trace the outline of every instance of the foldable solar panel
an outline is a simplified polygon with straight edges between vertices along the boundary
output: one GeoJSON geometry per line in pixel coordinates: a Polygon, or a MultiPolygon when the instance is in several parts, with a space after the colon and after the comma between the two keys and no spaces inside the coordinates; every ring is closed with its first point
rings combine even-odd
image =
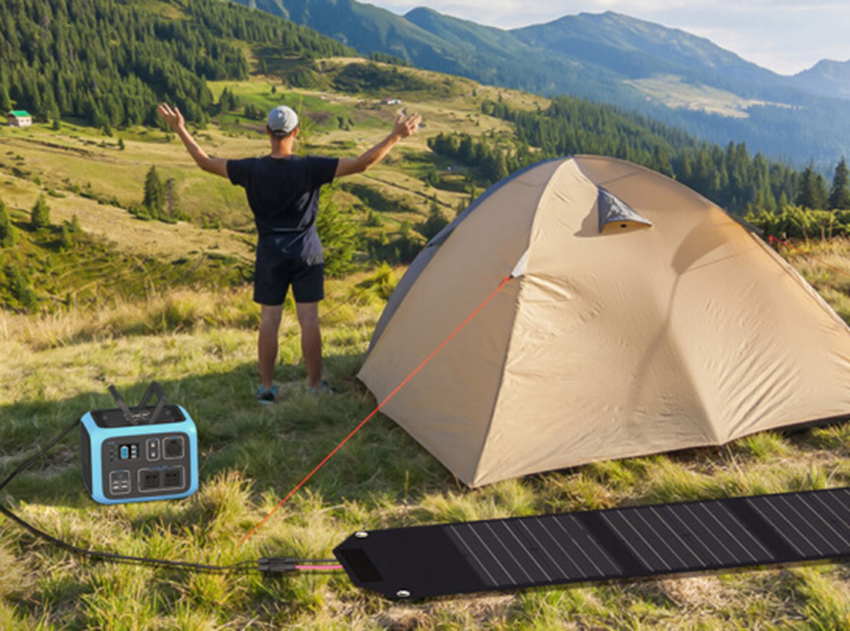
{"type": "Polygon", "coordinates": [[[337,547],[333,552],[355,584],[393,598],[422,598],[453,594],[635,578],[843,558],[850,556],[850,489],[838,489],[623,508],[519,518],[358,532],[337,547]]]}

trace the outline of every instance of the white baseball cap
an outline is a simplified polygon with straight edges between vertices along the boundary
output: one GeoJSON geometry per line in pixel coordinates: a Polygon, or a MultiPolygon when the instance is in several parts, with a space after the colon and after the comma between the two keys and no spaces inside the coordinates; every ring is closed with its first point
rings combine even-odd
{"type": "Polygon", "coordinates": [[[291,108],[281,104],[270,111],[267,122],[269,128],[274,132],[280,132],[287,134],[293,131],[298,125],[299,120],[295,111],[291,108]]]}

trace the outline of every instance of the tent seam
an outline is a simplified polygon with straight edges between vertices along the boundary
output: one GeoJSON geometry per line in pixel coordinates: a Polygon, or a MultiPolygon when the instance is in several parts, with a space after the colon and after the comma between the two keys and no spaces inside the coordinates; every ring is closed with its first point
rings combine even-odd
{"type": "Polygon", "coordinates": [[[502,387],[507,369],[507,364],[510,353],[511,346],[514,338],[516,319],[518,314],[524,285],[520,280],[524,277],[519,277],[520,284],[516,296],[513,307],[509,333],[498,381],[496,387],[494,400],[489,415],[489,421],[486,430],[483,435],[482,446],[482,450],[472,477],[471,489],[479,485],[476,482],[483,458],[493,426],[496,411],[499,404],[502,387]]]}
{"type": "MultiPolygon", "coordinates": [[[[461,224],[490,197],[505,186],[527,172],[549,162],[554,162],[559,159],[553,158],[523,168],[491,186],[480,195],[447,226],[431,239],[417,256],[408,268],[412,267],[418,258],[429,248],[434,248],[436,252],[432,256],[432,260],[437,253],[452,237],[461,224]]],[[[372,339],[367,350],[366,359],[375,350],[398,312],[404,304],[410,291],[420,276],[424,274],[431,262],[429,260],[409,285],[408,290],[398,303],[377,339],[372,339]]],[[[407,271],[399,282],[404,282],[407,271]]]]}
{"type": "MultiPolygon", "coordinates": [[[[472,477],[472,488],[478,487],[477,479],[493,426],[496,411],[500,402],[502,386],[507,369],[507,365],[514,337],[516,321],[520,307],[522,293],[525,285],[522,281],[525,277],[525,269],[528,264],[526,260],[522,276],[518,277],[520,285],[515,298],[508,339],[506,345],[502,367],[500,371],[494,399],[489,416],[488,425],[483,435],[482,449],[472,477]]],[[[546,186],[539,196],[534,213],[534,218],[528,232],[528,241],[525,249],[519,260],[529,255],[533,238],[538,221],[538,215],[542,200],[549,190],[552,180],[551,176],[546,186]]],[[[569,162],[571,158],[562,160],[561,165],[569,162]]],[[[552,174],[553,178],[560,168],[560,165],[552,174]]]]}

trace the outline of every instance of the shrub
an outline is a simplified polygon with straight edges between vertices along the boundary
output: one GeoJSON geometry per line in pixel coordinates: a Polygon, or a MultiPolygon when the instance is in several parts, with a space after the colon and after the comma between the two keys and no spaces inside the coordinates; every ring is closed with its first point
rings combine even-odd
{"type": "Polygon", "coordinates": [[[6,210],[4,202],[0,199],[0,248],[10,247],[14,245],[15,241],[14,227],[6,210]]]}
{"type": "Polygon", "coordinates": [[[37,298],[31,286],[30,280],[24,271],[15,265],[8,265],[6,272],[12,296],[19,304],[23,308],[28,311],[33,311],[37,310],[37,298]]]}
{"type": "Polygon", "coordinates": [[[326,187],[322,190],[320,198],[320,208],[316,222],[316,227],[324,249],[325,263],[325,271],[328,276],[333,277],[341,276],[355,269],[354,257],[359,241],[356,224],[351,214],[341,211],[333,199],[332,189],[326,187]]]}
{"type": "Polygon", "coordinates": [[[48,227],[50,224],[50,210],[43,196],[40,196],[31,211],[31,227],[36,230],[48,227]]]}
{"type": "Polygon", "coordinates": [[[432,203],[427,219],[423,222],[417,225],[418,232],[426,238],[430,240],[435,236],[449,224],[449,220],[443,212],[437,203],[432,203]]]}
{"type": "Polygon", "coordinates": [[[828,239],[833,237],[850,235],[850,211],[837,211],[813,210],[797,206],[783,205],[778,213],[772,213],[763,209],[749,212],[744,218],[746,222],[764,231],[766,235],[784,239],[828,239]]]}

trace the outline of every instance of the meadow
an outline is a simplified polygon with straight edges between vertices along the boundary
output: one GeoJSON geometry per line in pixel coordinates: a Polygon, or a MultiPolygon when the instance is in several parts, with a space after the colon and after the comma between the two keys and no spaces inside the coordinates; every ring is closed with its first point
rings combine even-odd
{"type": "MultiPolygon", "coordinates": [[[[94,318],[74,310],[44,316],[2,315],[0,322],[2,467],[9,471],[86,410],[112,406],[105,384],[115,383],[130,401],[137,399],[151,380],[161,381],[171,399],[187,408],[197,423],[201,448],[201,490],[189,500],[108,507],[93,505],[81,486],[77,441],[69,437],[46,459],[13,483],[5,500],[34,524],[79,545],[143,556],[212,563],[230,563],[269,555],[329,559],[332,548],[356,530],[843,486],[850,482],[850,429],[845,424],[787,435],[764,432],[726,446],[596,464],[467,490],[390,420],[379,415],[240,549],[236,543],[375,406],[375,400],[353,381],[392,279],[365,272],[331,283],[323,317],[328,376],[340,393],[316,396],[306,393],[293,311],[286,310],[277,378],[285,394],[275,406],[261,407],[252,399],[257,378],[254,357],[256,314],[247,289],[212,293],[185,290],[106,310],[94,318]]],[[[396,604],[353,587],[343,573],[262,577],[258,575],[209,575],[81,560],[35,539],[6,520],[0,524],[0,554],[5,570],[0,584],[2,628],[212,629],[217,628],[842,628],[850,618],[850,576],[844,564],[829,564],[605,585],[440,599],[429,602],[396,604]]],[[[846,291],[848,283],[834,268],[850,272],[850,242],[814,247],[795,262],[826,296],[846,291]]]]}
{"type": "MultiPolygon", "coordinates": [[[[35,313],[0,312],[0,471],[7,474],[87,410],[113,406],[106,385],[114,383],[130,402],[138,399],[153,379],[161,382],[170,399],[188,409],[199,429],[201,488],[189,500],[104,507],[91,502],[82,486],[76,433],[4,490],[3,501],[37,526],[79,546],[141,556],[226,565],[270,555],[330,559],[332,549],[357,530],[847,486],[850,481],[850,426],[838,425],[794,433],[764,432],[724,446],[601,463],[504,482],[469,491],[392,421],[379,414],[243,546],[237,544],[377,403],[355,380],[375,324],[404,267],[377,266],[363,259],[360,271],[329,281],[322,313],[327,378],[339,393],[316,395],[307,393],[293,304],[286,303],[276,379],[283,393],[280,402],[266,408],[256,403],[255,342],[259,313],[246,284],[210,267],[193,282],[178,282],[155,266],[149,282],[136,292],[117,296],[104,280],[96,301],[74,301],[35,313]]],[[[252,574],[213,575],[81,559],[40,541],[6,519],[0,525],[0,629],[398,629],[847,628],[850,623],[850,569],[842,563],[663,579],[395,603],[354,587],[343,572],[306,573],[269,577],[252,574]]],[[[58,132],[41,125],[22,135],[0,129],[5,152],[0,192],[23,235],[28,208],[49,189],[54,224],[77,215],[85,233],[107,245],[117,270],[119,256],[152,257],[161,262],[214,260],[217,252],[243,262],[251,259],[250,219],[239,193],[194,170],[182,148],[162,130],[117,131],[126,145],[66,123],[58,132]],[[141,199],[141,184],[152,163],[179,180],[181,201],[190,221],[174,225],[134,218],[124,208],[141,199]],[[212,229],[203,218],[214,208],[221,223],[212,229]]],[[[426,138],[445,130],[504,133],[506,124],[476,112],[471,83],[460,82],[453,97],[404,104],[426,114],[426,128],[386,163],[333,193],[341,207],[362,218],[378,199],[386,231],[424,218],[432,202],[452,211],[469,193],[423,185],[422,177],[450,165],[426,150],[426,138]]],[[[292,90],[285,96],[314,113],[303,144],[308,150],[356,153],[381,137],[396,112],[368,96],[292,90]],[[343,130],[338,121],[350,117],[354,126],[343,130]]],[[[782,252],[845,320],[850,319],[850,240],[799,242],[782,252]]],[[[265,150],[255,122],[239,116],[197,132],[204,143],[223,155],[253,155],[265,150]]],[[[259,81],[225,85],[260,108],[282,99],[268,84],[259,81]]],[[[505,93],[531,109],[534,101],[505,93]]],[[[38,247],[37,237],[24,236],[27,247],[38,247]]],[[[78,256],[78,266],[101,265],[78,256]]]]}

